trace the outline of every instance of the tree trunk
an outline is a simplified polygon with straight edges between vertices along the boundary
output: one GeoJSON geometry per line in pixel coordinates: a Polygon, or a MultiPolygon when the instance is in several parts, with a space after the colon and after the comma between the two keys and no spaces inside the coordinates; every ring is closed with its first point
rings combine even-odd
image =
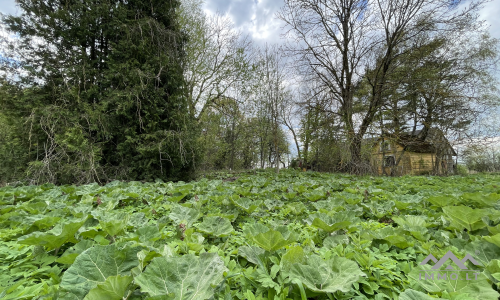
{"type": "Polygon", "coordinates": [[[361,146],[361,140],[358,135],[354,135],[354,137],[350,144],[351,161],[350,164],[350,173],[353,174],[362,174],[362,169],[361,146]]]}

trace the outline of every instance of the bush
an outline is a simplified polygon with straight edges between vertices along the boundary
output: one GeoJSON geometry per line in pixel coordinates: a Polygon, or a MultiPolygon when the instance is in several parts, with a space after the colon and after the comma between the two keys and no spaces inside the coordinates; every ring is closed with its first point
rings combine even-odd
{"type": "Polygon", "coordinates": [[[469,168],[468,170],[467,166],[460,164],[458,164],[457,167],[457,173],[458,175],[462,175],[463,176],[468,175],[469,171],[469,168]]]}

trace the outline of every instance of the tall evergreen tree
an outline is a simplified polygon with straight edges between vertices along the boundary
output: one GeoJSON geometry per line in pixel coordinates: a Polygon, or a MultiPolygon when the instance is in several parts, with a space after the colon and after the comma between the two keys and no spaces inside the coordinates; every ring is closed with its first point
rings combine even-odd
{"type": "Polygon", "coordinates": [[[151,180],[155,178],[172,179],[187,179],[192,173],[197,158],[196,133],[195,123],[189,115],[187,103],[181,92],[184,83],[182,66],[183,50],[187,37],[179,26],[176,10],[180,4],[175,0],[84,0],[19,0],[19,5],[23,12],[20,16],[6,16],[3,21],[7,28],[19,36],[12,48],[12,59],[22,62],[21,80],[9,83],[29,87],[29,92],[22,97],[4,99],[2,104],[13,112],[23,111],[28,124],[27,133],[31,141],[29,174],[34,181],[69,182],[87,182],[115,179],[151,180]]]}

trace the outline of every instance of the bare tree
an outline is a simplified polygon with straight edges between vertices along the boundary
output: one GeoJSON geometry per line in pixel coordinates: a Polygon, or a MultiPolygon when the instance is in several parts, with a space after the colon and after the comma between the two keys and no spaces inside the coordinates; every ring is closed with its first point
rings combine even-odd
{"type": "Polygon", "coordinates": [[[244,36],[236,29],[229,16],[225,16],[218,13],[212,16],[205,14],[201,7],[202,2],[197,0],[183,0],[179,14],[181,23],[189,38],[184,50],[186,55],[184,70],[184,75],[186,83],[185,92],[189,105],[190,114],[199,120],[209,105],[215,104],[215,99],[223,95],[237,84],[243,82],[249,65],[252,44],[248,36],[244,36]]]}
{"type": "Polygon", "coordinates": [[[298,137],[298,124],[300,114],[299,109],[297,95],[299,95],[299,91],[295,90],[287,90],[284,95],[284,96],[280,105],[279,111],[281,123],[286,126],[291,133],[296,147],[299,160],[302,160],[300,147],[298,137]]]}
{"type": "Polygon", "coordinates": [[[389,80],[390,75],[397,69],[398,57],[410,51],[414,51],[418,44],[407,43],[412,38],[424,32],[435,32],[447,30],[461,30],[474,24],[475,20],[470,15],[478,10],[482,1],[474,1],[466,8],[459,11],[457,7],[460,1],[452,3],[442,0],[285,0],[285,5],[276,16],[285,23],[286,32],[284,36],[288,38],[287,53],[297,58],[299,68],[310,78],[319,78],[331,95],[332,106],[337,107],[336,112],[342,120],[351,155],[351,172],[356,173],[360,172],[362,167],[361,152],[361,142],[385,101],[384,93],[392,84],[389,80]],[[367,81],[370,90],[362,97],[356,97],[362,81],[367,81]]]}

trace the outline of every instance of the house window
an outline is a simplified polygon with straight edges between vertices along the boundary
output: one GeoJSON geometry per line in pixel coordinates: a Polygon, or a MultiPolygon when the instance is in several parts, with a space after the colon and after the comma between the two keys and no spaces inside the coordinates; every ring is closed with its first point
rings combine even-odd
{"type": "Polygon", "coordinates": [[[380,152],[386,152],[391,150],[391,146],[389,141],[383,141],[381,142],[380,143],[380,152]]]}
{"type": "Polygon", "coordinates": [[[384,156],[384,167],[391,167],[395,165],[395,159],[393,155],[387,155],[389,156],[384,156]]]}

